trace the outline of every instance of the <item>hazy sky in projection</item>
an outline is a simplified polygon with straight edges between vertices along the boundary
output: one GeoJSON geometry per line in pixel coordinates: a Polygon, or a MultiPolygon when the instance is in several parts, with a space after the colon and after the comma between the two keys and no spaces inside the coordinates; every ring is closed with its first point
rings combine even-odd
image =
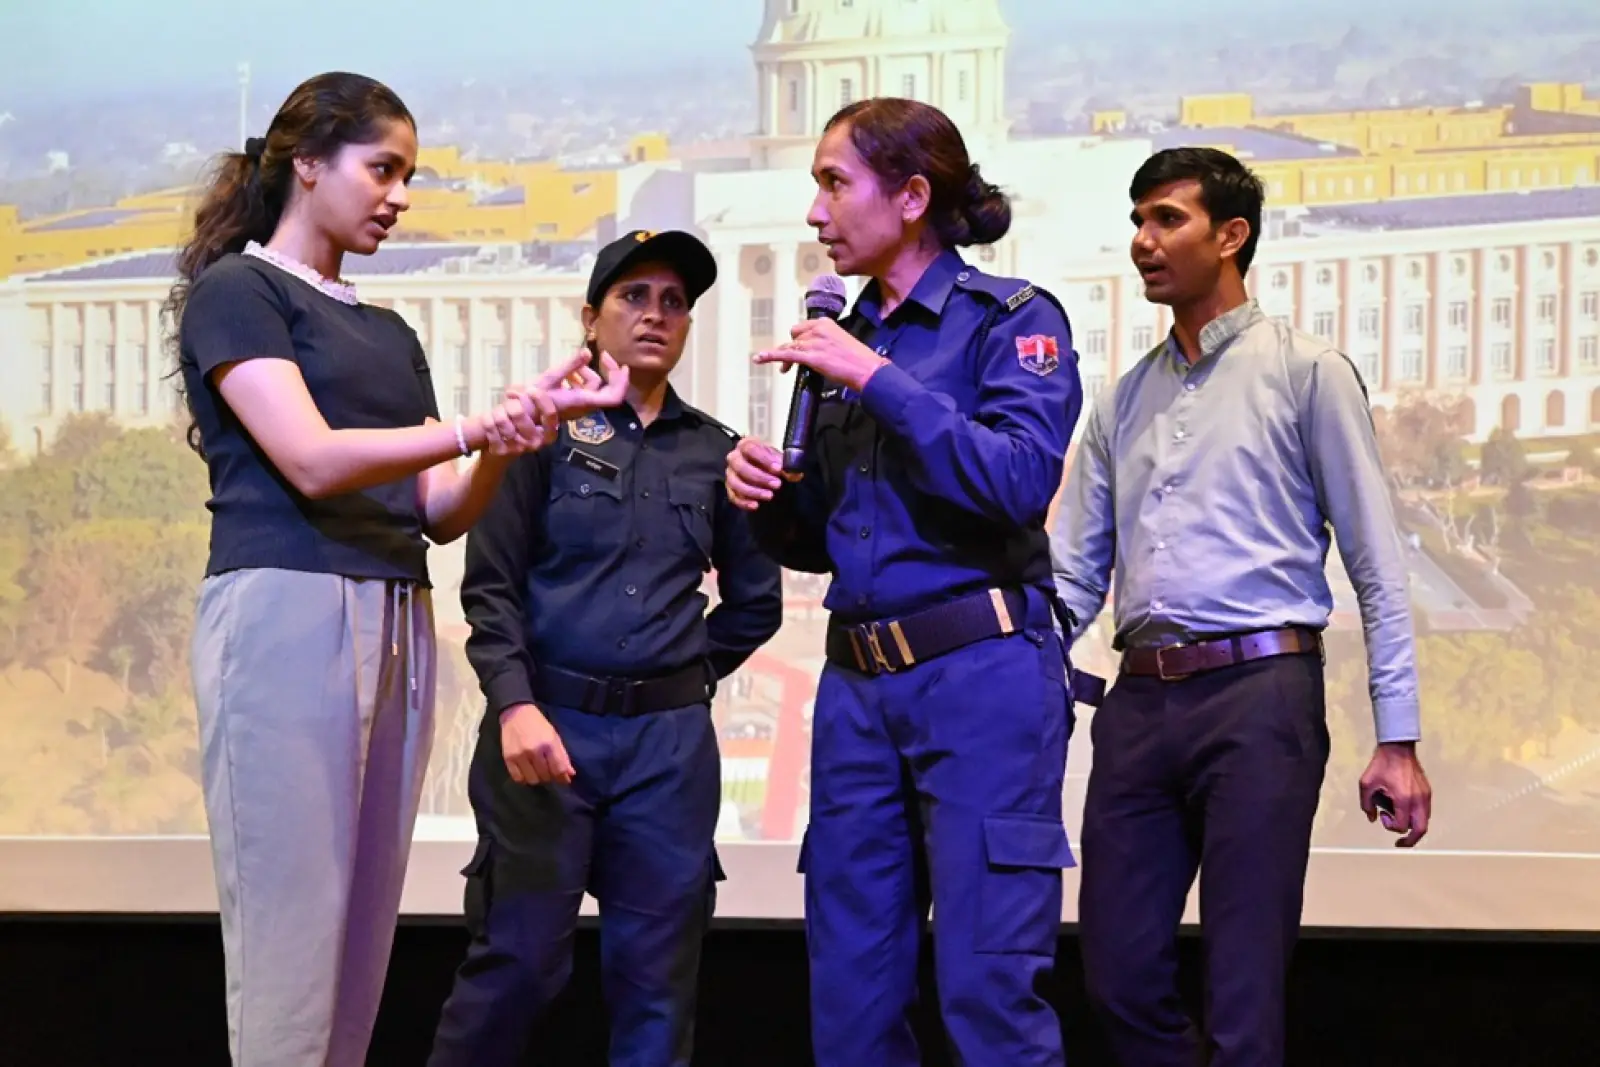
{"type": "MultiPolygon", "coordinates": [[[[763,9],[759,0],[414,0],[346,4],[321,0],[284,0],[239,4],[216,0],[0,0],[0,93],[31,95],[42,87],[91,95],[137,83],[149,88],[232,82],[236,63],[249,59],[260,79],[294,81],[315,70],[356,67],[399,86],[434,80],[430,75],[469,77],[474,69],[496,77],[527,70],[551,74],[583,70],[592,74],[618,63],[641,69],[719,61],[744,64],[763,9]]],[[[1398,14],[1412,20],[1447,11],[1453,17],[1506,10],[1503,0],[1408,0],[1398,8],[1392,0],[1150,0],[1133,4],[1106,4],[1081,0],[1001,0],[1018,43],[1109,29],[1136,35],[1177,32],[1173,22],[1256,23],[1265,33],[1277,20],[1393,23],[1398,14]]],[[[1536,0],[1528,6],[1545,10],[1582,9],[1578,0],[1536,0]]]]}

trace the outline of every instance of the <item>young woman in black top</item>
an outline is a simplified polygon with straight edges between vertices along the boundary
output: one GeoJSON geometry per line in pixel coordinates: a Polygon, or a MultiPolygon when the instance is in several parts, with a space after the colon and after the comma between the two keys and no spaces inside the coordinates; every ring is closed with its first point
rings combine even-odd
{"type": "Polygon", "coordinates": [[[363,1064],[383,985],[418,803],[433,738],[434,634],[425,538],[441,544],[465,533],[490,501],[510,457],[555,441],[560,422],[621,403],[628,375],[605,357],[603,383],[582,351],[482,416],[441,421],[426,360],[415,332],[393,311],[363,304],[340,274],[344,254],[373,254],[405,208],[417,147],[414,119],[392,90],[360,75],[319,75],[294,90],[265,133],[225,159],[200,206],[169,305],[195,445],[209,464],[213,532],[191,651],[202,747],[202,773],[224,937],[230,1041],[234,1063],[339,1067],[363,1064]],[[482,450],[476,462],[458,471],[454,461],[482,450]]]}

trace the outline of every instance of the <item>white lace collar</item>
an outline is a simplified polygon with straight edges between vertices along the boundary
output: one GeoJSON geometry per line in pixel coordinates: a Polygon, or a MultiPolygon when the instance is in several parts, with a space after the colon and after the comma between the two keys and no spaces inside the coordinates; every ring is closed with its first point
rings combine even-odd
{"type": "Polygon", "coordinates": [[[272,264],[282,270],[299,278],[330,297],[348,305],[355,306],[359,304],[357,292],[354,285],[341,279],[327,279],[314,269],[298,261],[276,252],[253,240],[245,248],[242,254],[254,256],[272,264]]]}

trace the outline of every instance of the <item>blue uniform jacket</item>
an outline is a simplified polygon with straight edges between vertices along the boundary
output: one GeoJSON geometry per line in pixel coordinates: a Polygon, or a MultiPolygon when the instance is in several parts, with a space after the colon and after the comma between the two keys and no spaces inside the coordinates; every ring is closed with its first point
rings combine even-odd
{"type": "Polygon", "coordinates": [[[627,405],[564,424],[559,440],[547,449],[512,460],[496,498],[468,536],[461,599],[471,631],[465,649],[493,713],[532,700],[532,678],[541,663],[596,676],[642,678],[666,675],[699,661],[708,662],[716,678],[725,678],[777,632],[782,620],[781,570],[755,543],[746,515],[728,501],[724,486],[726,458],[737,438],[731,430],[685,403],[670,388],[661,413],[645,430],[627,405]],[[720,603],[708,613],[701,583],[715,567],[720,603]]]}
{"type": "Polygon", "coordinates": [[[835,575],[823,605],[851,622],[899,615],[988,586],[1034,585],[1054,596],[1045,520],[1063,478],[1066,452],[1082,406],[1082,390],[1067,316],[1055,298],[1023,281],[985,275],[948,250],[929,266],[906,300],[884,320],[875,283],[869,283],[843,326],[892,362],[876,371],[859,397],[830,383],[820,409],[806,474],[752,514],[752,524],[763,547],[788,569],[835,575]]]}

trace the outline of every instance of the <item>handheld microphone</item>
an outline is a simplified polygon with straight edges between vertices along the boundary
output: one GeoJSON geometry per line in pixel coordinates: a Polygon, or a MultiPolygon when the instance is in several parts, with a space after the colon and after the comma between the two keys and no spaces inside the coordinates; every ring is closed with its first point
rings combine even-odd
{"type": "MultiPolygon", "coordinates": [[[[788,420],[783,439],[782,454],[782,474],[788,481],[798,481],[802,478],[822,392],[823,378],[808,367],[798,367],[788,420]]],[[[845,283],[836,275],[816,275],[803,299],[807,320],[826,318],[837,320],[843,313],[847,301],[845,283]]]]}

